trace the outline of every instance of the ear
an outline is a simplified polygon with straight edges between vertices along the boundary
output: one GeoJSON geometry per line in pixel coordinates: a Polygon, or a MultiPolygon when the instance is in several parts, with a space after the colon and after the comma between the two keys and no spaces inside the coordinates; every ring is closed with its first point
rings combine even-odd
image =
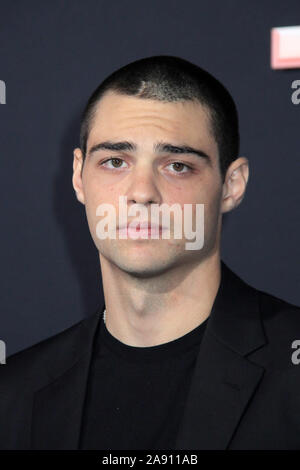
{"type": "Polygon", "coordinates": [[[247,184],[249,176],[249,163],[247,158],[243,157],[240,157],[233,162],[231,164],[227,170],[225,180],[223,186],[223,192],[221,208],[221,212],[224,213],[229,211],[235,208],[240,204],[244,197],[247,184]]]}
{"type": "Polygon", "coordinates": [[[74,157],[73,160],[73,173],[72,180],[74,191],[75,189],[77,199],[83,204],[85,204],[85,199],[82,180],[83,159],[83,155],[80,149],[81,148],[75,148],[73,152],[74,157]]]}

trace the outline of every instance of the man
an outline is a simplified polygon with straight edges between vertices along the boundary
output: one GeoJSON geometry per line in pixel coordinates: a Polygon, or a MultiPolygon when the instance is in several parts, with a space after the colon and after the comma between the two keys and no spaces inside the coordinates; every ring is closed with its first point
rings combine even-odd
{"type": "Polygon", "coordinates": [[[296,348],[300,337],[300,308],[250,286],[229,269],[220,256],[222,215],[238,206],[244,197],[249,174],[248,159],[239,155],[238,117],[235,105],[228,91],[214,77],[190,62],[172,56],[155,56],[136,61],[116,71],[100,84],[89,100],[82,116],[80,146],[74,150],[73,185],[77,198],[85,207],[90,231],[99,253],[105,301],[96,313],[58,334],[8,358],[6,367],[1,368],[1,449],[24,449],[300,449],[300,367],[296,348]],[[185,220],[195,226],[197,207],[204,207],[203,242],[199,249],[186,249],[187,236],[175,238],[174,229],[180,218],[171,214],[170,237],[162,238],[164,228],[158,229],[159,238],[144,238],[139,225],[133,237],[130,223],[137,220],[133,209],[143,209],[143,221],[151,219],[151,208],[177,204],[182,210],[185,220]],[[120,196],[126,197],[126,215],[130,213],[124,229],[117,221],[116,234],[125,233],[127,237],[101,237],[98,223],[105,218],[99,207],[112,207],[120,214],[120,196]],[[192,208],[191,217],[184,211],[185,205],[192,208]]]}

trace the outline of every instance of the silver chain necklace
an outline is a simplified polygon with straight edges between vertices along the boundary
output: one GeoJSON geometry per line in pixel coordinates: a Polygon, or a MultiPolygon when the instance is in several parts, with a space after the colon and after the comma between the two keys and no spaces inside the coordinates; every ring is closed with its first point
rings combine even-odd
{"type": "Polygon", "coordinates": [[[106,308],[103,313],[103,320],[105,324],[106,322],[106,308]]]}

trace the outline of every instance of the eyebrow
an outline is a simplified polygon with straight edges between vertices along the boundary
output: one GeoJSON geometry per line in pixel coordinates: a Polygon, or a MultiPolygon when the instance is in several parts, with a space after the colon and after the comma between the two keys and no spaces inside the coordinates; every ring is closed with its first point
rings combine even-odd
{"type": "MultiPolygon", "coordinates": [[[[174,145],[170,143],[159,141],[154,144],[154,149],[155,153],[163,153],[186,154],[193,154],[201,158],[204,158],[210,164],[212,164],[212,160],[210,156],[200,149],[196,149],[190,146],[184,145],[174,145]]],[[[94,153],[100,150],[121,151],[127,151],[132,152],[136,151],[138,147],[135,143],[126,141],[115,142],[109,141],[105,141],[92,146],[87,155],[90,156],[94,153]]]]}

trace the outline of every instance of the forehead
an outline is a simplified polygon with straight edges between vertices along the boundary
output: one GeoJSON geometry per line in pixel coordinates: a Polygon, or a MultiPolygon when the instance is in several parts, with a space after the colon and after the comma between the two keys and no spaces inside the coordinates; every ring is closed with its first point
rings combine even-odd
{"type": "Polygon", "coordinates": [[[171,139],[176,143],[185,143],[191,145],[201,145],[207,149],[210,153],[217,154],[217,145],[211,130],[211,124],[209,110],[200,103],[195,101],[166,102],[149,99],[142,99],[135,96],[123,95],[109,90],[101,99],[97,105],[93,119],[91,123],[88,141],[88,148],[100,138],[122,138],[127,139],[131,136],[133,138],[166,138],[171,139]]]}

